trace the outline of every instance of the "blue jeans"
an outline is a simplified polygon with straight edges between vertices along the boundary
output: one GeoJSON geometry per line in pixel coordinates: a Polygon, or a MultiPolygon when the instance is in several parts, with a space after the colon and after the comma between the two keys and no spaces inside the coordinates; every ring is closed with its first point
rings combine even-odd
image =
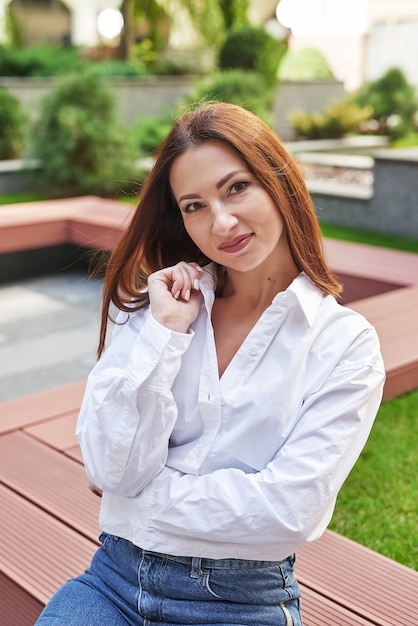
{"type": "Polygon", "coordinates": [[[121,625],[149,626],[153,624],[201,626],[205,625],[262,626],[302,626],[299,608],[299,588],[293,574],[294,557],[279,562],[227,559],[219,560],[172,556],[142,550],[126,540],[102,532],[101,539],[102,545],[93,557],[90,568],[79,577],[68,581],[52,598],[41,614],[35,626],[117,626],[121,625]]]}

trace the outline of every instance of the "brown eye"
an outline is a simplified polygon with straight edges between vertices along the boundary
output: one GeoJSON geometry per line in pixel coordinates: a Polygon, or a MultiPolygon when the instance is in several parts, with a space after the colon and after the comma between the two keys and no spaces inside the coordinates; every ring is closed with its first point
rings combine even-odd
{"type": "Polygon", "coordinates": [[[193,202],[186,205],[185,205],[180,209],[185,213],[192,213],[197,211],[203,207],[203,204],[199,202],[193,202]]]}
{"type": "Polygon", "coordinates": [[[243,181],[239,181],[235,183],[230,187],[230,194],[238,194],[242,192],[248,187],[249,183],[243,181]]]}

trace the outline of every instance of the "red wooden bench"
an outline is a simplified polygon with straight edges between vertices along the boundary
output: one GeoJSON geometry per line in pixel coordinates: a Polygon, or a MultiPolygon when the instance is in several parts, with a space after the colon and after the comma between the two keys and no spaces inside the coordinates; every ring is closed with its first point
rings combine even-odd
{"type": "Polygon", "coordinates": [[[91,196],[24,203],[20,204],[2,205],[0,212],[0,253],[5,253],[39,248],[69,243],[79,246],[111,250],[131,217],[132,208],[128,205],[118,201],[91,196]]]}
{"type": "MultiPolygon", "coordinates": [[[[44,605],[57,588],[67,579],[84,570],[97,546],[99,501],[88,489],[74,430],[84,386],[82,382],[5,403],[0,405],[0,529],[2,548],[0,555],[0,606],[1,622],[10,626],[31,626],[44,605]]],[[[330,531],[326,531],[321,539],[300,551],[296,567],[303,594],[302,608],[305,626],[392,626],[396,624],[411,626],[417,623],[418,607],[417,595],[418,573],[330,531]]]]}
{"type": "Polygon", "coordinates": [[[325,239],[326,250],[330,265],[339,277],[344,286],[343,299],[344,303],[365,316],[375,327],[379,335],[387,376],[384,392],[384,400],[389,399],[418,388],[418,254],[411,253],[342,241],[325,239]]]}
{"type": "Polygon", "coordinates": [[[361,313],[374,325],[379,336],[387,374],[387,378],[384,389],[384,400],[395,397],[418,387],[418,286],[412,286],[402,288],[389,292],[353,302],[349,306],[361,313]]]}

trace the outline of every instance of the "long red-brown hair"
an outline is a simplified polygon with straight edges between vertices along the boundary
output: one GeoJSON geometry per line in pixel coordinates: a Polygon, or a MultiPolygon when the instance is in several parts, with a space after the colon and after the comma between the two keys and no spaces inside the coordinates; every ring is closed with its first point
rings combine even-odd
{"type": "MultiPolygon", "coordinates": [[[[109,309],[112,302],[118,310],[131,311],[141,308],[148,302],[148,296],[143,291],[149,275],[161,268],[173,265],[182,260],[198,262],[201,266],[209,261],[196,246],[185,230],[180,211],[173,196],[169,180],[170,170],[174,160],[189,148],[208,141],[221,141],[235,149],[250,170],[273,199],[283,219],[292,256],[299,270],[304,272],[324,293],[336,296],[341,292],[341,287],[326,262],[319,225],[311,197],[297,165],[274,132],[259,118],[247,110],[232,104],[215,102],[202,104],[180,117],[156,153],[154,164],[143,185],[132,220],[111,254],[105,273],[99,355],[104,349],[109,309]]],[[[221,284],[217,286],[220,294],[222,289],[221,284]]]]}

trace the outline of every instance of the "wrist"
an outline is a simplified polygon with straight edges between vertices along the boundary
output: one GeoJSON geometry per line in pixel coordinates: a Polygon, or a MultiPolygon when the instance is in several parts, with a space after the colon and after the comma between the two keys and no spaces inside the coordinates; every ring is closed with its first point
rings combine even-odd
{"type": "Polygon", "coordinates": [[[157,315],[154,313],[152,313],[153,317],[159,324],[172,331],[187,334],[190,324],[185,321],[180,319],[176,317],[170,317],[162,315],[157,315]]]}

